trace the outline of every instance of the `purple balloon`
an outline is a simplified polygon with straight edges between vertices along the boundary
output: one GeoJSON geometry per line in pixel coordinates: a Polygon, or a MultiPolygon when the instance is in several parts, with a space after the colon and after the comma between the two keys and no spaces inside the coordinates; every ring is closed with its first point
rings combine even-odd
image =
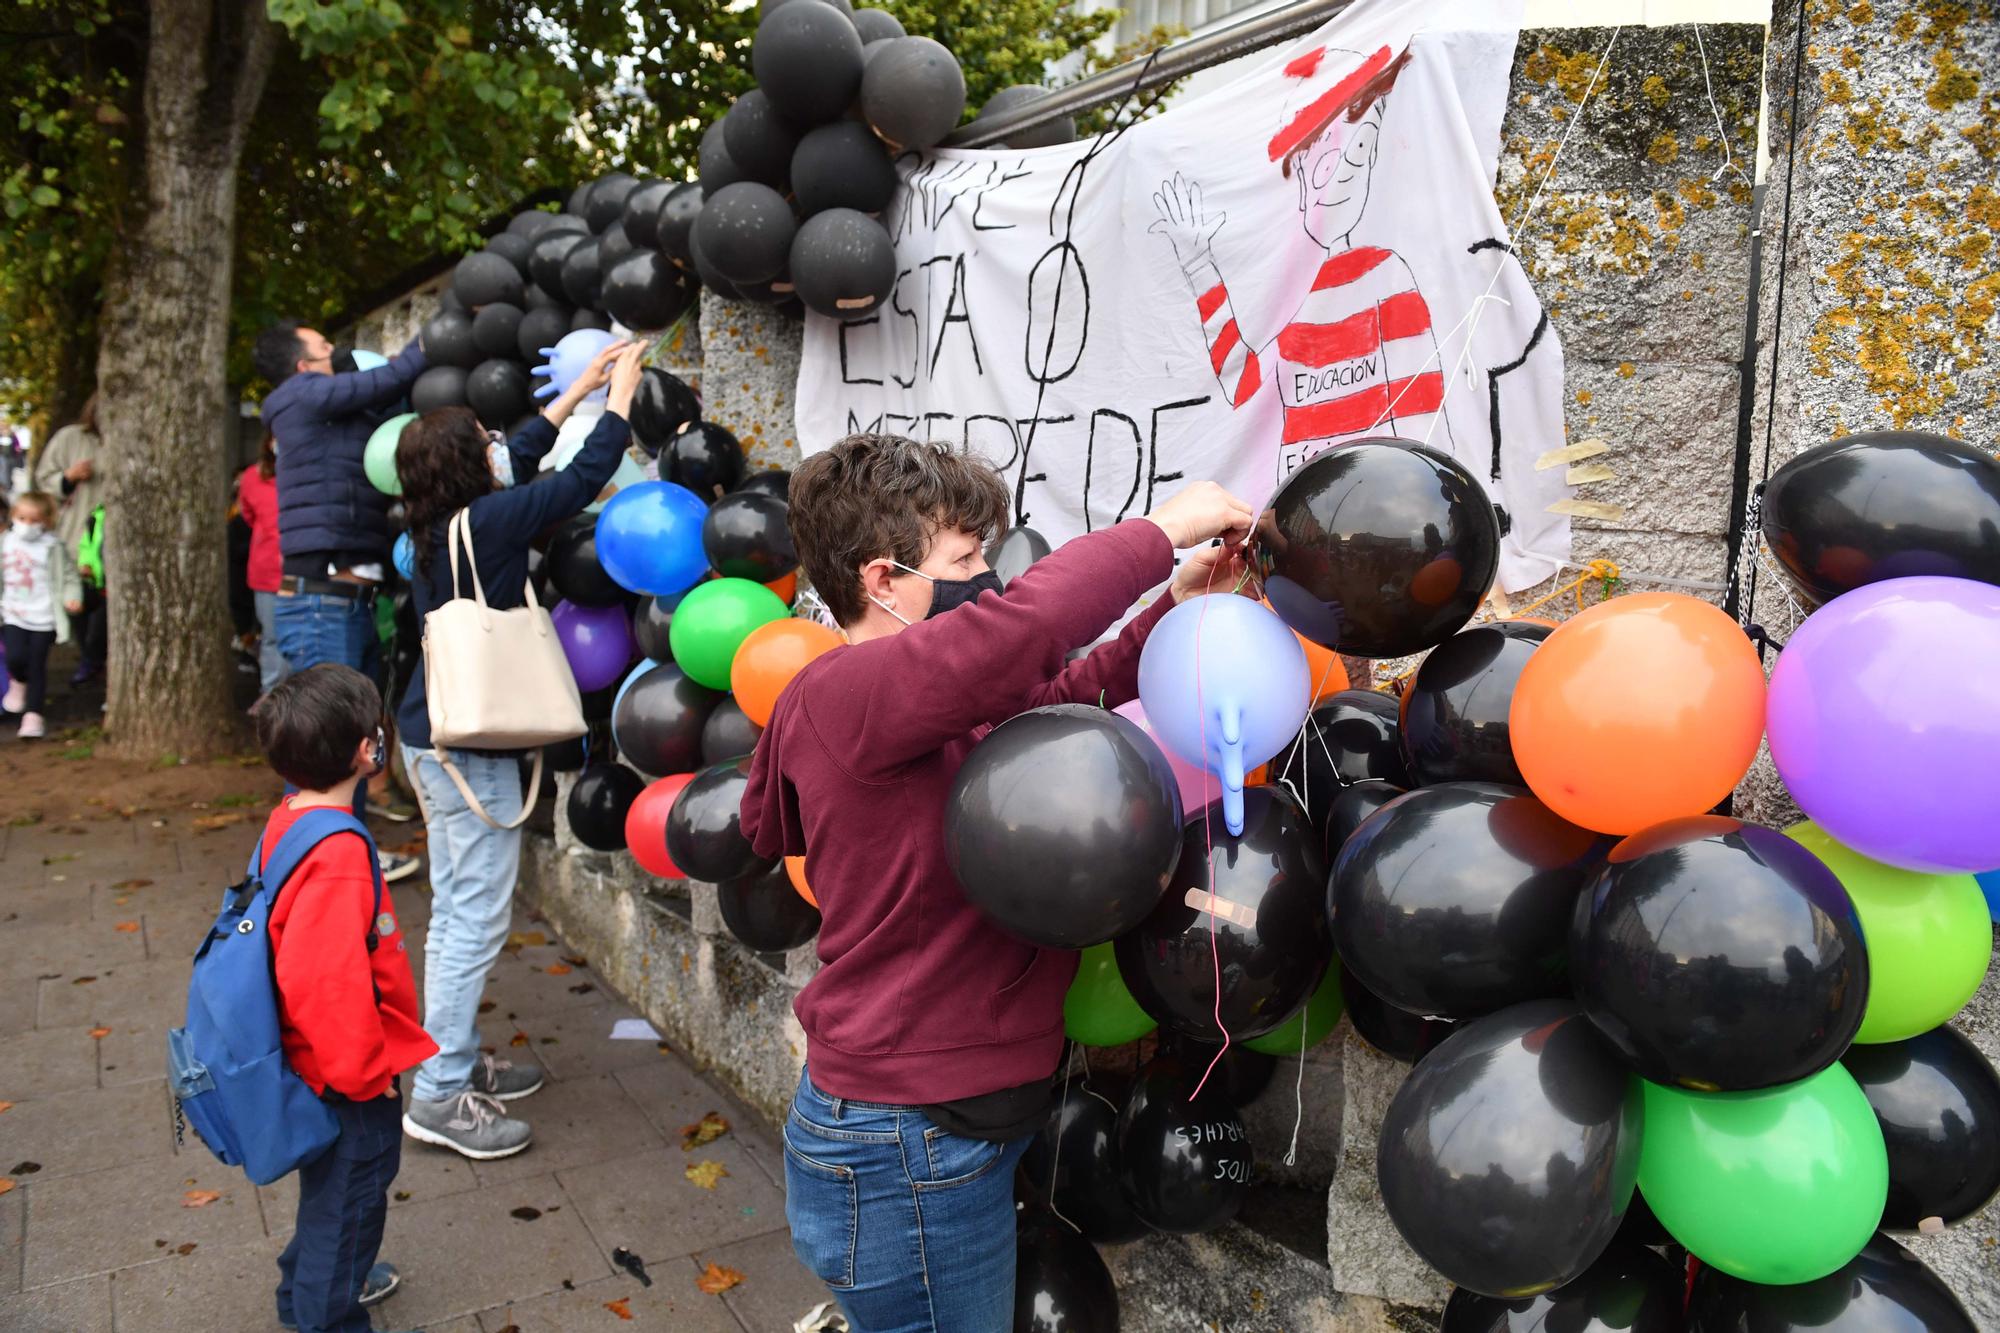
{"type": "Polygon", "coordinates": [[[1994,817],[1994,794],[2000,778],[2000,587],[1965,579],[1923,575],[1870,584],[1838,597],[1817,611],[1792,635],[1772,672],[1766,728],[1775,765],[1798,805],[1835,840],[1869,858],[1906,869],[1932,873],[1976,873],[2000,864],[2000,820],[1994,817]]]}
{"type": "Polygon", "coordinates": [[[1139,663],[1138,688],[1153,733],[1165,749],[1219,777],[1225,822],[1232,836],[1241,836],[1244,816],[1243,793],[1246,773],[1271,759],[1297,735],[1309,710],[1309,666],[1298,638],[1271,610],[1243,596],[1217,594],[1189,599],[1163,617],[1149,635],[1139,663]]]}
{"type": "Polygon", "coordinates": [[[553,624],[579,691],[586,693],[604,688],[621,678],[637,650],[625,606],[589,607],[562,600],[551,612],[553,624]]]}
{"type": "Polygon", "coordinates": [[[1220,794],[1216,779],[1203,768],[1184,759],[1159,741],[1140,700],[1134,699],[1112,710],[1134,723],[1158,746],[1174,775],[1181,794],[1183,810],[1191,817],[1220,794]]]}

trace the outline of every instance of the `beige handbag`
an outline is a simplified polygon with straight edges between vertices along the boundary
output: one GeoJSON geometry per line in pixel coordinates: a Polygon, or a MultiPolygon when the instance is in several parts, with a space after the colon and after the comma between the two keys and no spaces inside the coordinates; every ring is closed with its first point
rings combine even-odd
{"type": "Polygon", "coordinates": [[[539,606],[531,580],[525,587],[525,607],[497,611],[487,605],[473,553],[469,509],[454,514],[446,532],[454,595],[424,616],[423,655],[431,738],[438,762],[468,804],[486,822],[505,829],[520,826],[530,810],[526,801],[519,816],[503,825],[489,815],[444,752],[446,747],[494,750],[536,749],[529,792],[539,789],[543,763],[542,746],[582,736],[586,730],[579,693],[548,612],[539,606]],[[473,598],[458,595],[461,544],[472,572],[473,598]]]}

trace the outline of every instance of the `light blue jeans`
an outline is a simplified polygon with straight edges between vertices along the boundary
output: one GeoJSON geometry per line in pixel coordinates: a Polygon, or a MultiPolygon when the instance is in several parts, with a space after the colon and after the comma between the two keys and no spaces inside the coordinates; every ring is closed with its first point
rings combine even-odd
{"type": "Polygon", "coordinates": [[[259,590],[252,592],[256,615],[260,628],[259,650],[260,692],[267,693],[290,673],[290,666],[280,645],[276,622],[276,605],[278,600],[275,592],[259,590]]]}
{"type": "MultiPolygon", "coordinates": [[[[404,745],[405,767],[421,798],[426,827],[432,907],[425,948],[424,1025],[440,1051],[417,1069],[412,1093],[418,1100],[437,1100],[466,1090],[480,1048],[476,1020],[483,985],[507,938],[520,858],[521,831],[495,828],[473,811],[439,763],[439,752],[404,745]]],[[[516,758],[447,750],[453,764],[489,815],[503,823],[519,813],[522,801],[520,769],[516,758]]]]}
{"type": "Polygon", "coordinates": [[[1029,1138],[1002,1143],[960,1137],[934,1125],[918,1109],[828,1098],[803,1073],[784,1129],[787,1218],[798,1258],[832,1290],[856,1333],[992,1333],[1012,1327],[1016,1255],[1013,1174],[1029,1138]]]}

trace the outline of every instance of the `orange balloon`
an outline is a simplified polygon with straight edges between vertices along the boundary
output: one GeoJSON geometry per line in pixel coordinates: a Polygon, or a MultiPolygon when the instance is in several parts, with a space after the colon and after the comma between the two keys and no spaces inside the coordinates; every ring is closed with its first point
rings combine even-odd
{"type": "Polygon", "coordinates": [[[1538,616],[1519,616],[1511,618],[1513,623],[1532,624],[1546,626],[1552,629],[1558,628],[1561,622],[1551,618],[1538,616]]]}
{"type": "Polygon", "coordinates": [[[730,685],[737,702],[752,722],[761,727],[767,725],[782,689],[814,658],[842,643],[838,633],[811,621],[792,618],[769,622],[752,631],[740,644],[731,666],[730,685]]]}
{"type": "Polygon", "coordinates": [[[1305,651],[1309,669],[1308,678],[1311,689],[1310,706],[1316,706],[1330,696],[1349,688],[1349,678],[1337,653],[1300,635],[1296,635],[1305,651]]]}
{"type": "Polygon", "coordinates": [[[789,607],[796,598],[798,578],[797,570],[793,570],[780,578],[764,585],[778,596],[789,607]]]}
{"type": "Polygon", "coordinates": [[[1736,622],[1710,603],[1672,592],[1621,596],[1592,607],[1558,627],[1529,658],[1511,699],[1509,726],[1514,757],[1532,791],[1557,814],[1590,830],[1624,835],[1670,818],[1703,814],[1724,798],[1744,776],[1756,754],[1764,725],[1765,681],[1756,650],[1736,622]]]}
{"type": "Polygon", "coordinates": [[[817,909],[819,905],[807,882],[805,872],[805,856],[787,856],[783,858],[786,873],[793,887],[807,903],[817,909]]]}

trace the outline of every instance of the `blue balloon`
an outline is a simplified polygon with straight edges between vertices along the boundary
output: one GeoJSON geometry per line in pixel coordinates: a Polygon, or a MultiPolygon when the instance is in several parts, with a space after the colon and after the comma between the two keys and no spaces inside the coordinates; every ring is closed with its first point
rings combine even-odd
{"type": "MultiPolygon", "coordinates": [[[[541,399],[555,398],[568,390],[585,371],[598,354],[619,339],[608,331],[596,329],[580,329],[567,334],[552,347],[539,349],[550,360],[546,364],[532,368],[535,375],[547,375],[549,382],[534,390],[534,397],[541,399]]],[[[608,399],[608,386],[598,389],[586,397],[585,401],[600,402],[608,399]]]]}
{"type": "Polygon", "coordinates": [[[406,580],[414,578],[414,548],[412,538],[405,531],[396,537],[392,550],[392,563],[399,574],[406,580]]]}
{"type": "Polygon", "coordinates": [[[651,670],[665,664],[655,659],[643,658],[634,665],[620,684],[614,696],[613,707],[614,715],[618,703],[637,680],[651,670]]]}
{"type": "Polygon", "coordinates": [[[619,489],[599,514],[595,537],[600,563],[613,580],[631,592],[660,596],[682,593],[701,580],[709,570],[701,535],[707,508],[692,491],[671,482],[649,481],[619,489]]]}
{"type": "Polygon", "coordinates": [[[1301,731],[1310,703],[1309,667],[1300,641],[1278,616],[1261,604],[1241,596],[1218,594],[1189,599],[1162,618],[1148,637],[1139,665],[1139,691],[1148,719],[1161,742],[1188,762],[1204,767],[1220,779],[1225,823],[1232,837],[1243,832],[1245,774],[1277,755],[1301,731]]]}
{"type": "Polygon", "coordinates": [[[364,371],[383,367],[388,364],[387,358],[376,352],[356,348],[351,355],[357,371],[364,371]]]}
{"type": "Polygon", "coordinates": [[[2000,923],[2000,868],[1976,875],[1977,880],[1986,898],[1990,915],[1995,923],[2000,923]]]}

